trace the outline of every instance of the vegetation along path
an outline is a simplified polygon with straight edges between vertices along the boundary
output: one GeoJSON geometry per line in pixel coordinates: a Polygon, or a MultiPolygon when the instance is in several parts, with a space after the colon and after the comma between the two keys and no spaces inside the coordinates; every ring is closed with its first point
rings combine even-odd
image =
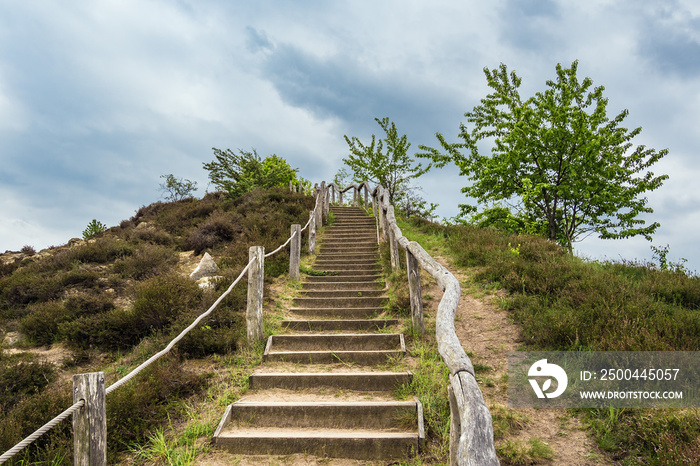
{"type": "Polygon", "coordinates": [[[407,458],[416,452],[423,438],[422,409],[419,400],[396,401],[392,393],[398,385],[409,383],[412,373],[391,371],[392,362],[399,361],[406,353],[404,335],[391,331],[399,322],[384,315],[387,298],[384,283],[380,275],[376,220],[355,207],[332,207],[335,223],[325,229],[319,254],[313,267],[320,274],[308,276],[282,324],[284,331],[268,338],[262,366],[250,376],[250,391],[238,401],[228,406],[215,434],[215,445],[237,455],[291,455],[300,453],[326,457],[359,460],[391,460],[407,458]]]}

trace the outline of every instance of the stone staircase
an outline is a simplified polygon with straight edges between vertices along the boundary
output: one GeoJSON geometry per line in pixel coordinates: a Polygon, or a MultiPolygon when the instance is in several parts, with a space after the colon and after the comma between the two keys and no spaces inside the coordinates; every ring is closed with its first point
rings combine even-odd
{"type": "Polygon", "coordinates": [[[239,401],[229,405],[214,436],[215,445],[236,454],[249,455],[284,455],[303,453],[324,457],[376,460],[406,458],[418,450],[424,439],[422,409],[419,400],[397,401],[391,396],[398,385],[411,382],[411,372],[391,372],[382,369],[405,355],[404,335],[390,332],[399,322],[384,317],[384,306],[387,300],[379,264],[376,223],[359,208],[333,206],[335,223],[325,229],[314,269],[333,273],[325,276],[307,276],[284,324],[285,333],[271,336],[267,342],[262,366],[250,376],[250,391],[239,401]]]}

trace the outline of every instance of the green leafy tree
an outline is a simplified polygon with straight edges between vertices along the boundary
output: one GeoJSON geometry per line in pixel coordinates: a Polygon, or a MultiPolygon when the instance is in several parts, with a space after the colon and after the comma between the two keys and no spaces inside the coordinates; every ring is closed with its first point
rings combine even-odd
{"type": "Polygon", "coordinates": [[[399,136],[395,124],[387,118],[380,119],[374,118],[386,134],[385,138],[377,140],[376,136],[372,135],[370,145],[365,145],[356,137],[344,136],[350,150],[350,155],[342,160],[353,172],[353,177],[356,182],[368,181],[380,184],[387,189],[392,203],[399,200],[407,192],[413,189],[409,183],[431,169],[431,163],[424,167],[420,163],[416,164],[414,158],[407,153],[410,146],[406,135],[399,136]]]}
{"type": "Polygon", "coordinates": [[[237,154],[229,149],[223,150],[213,148],[216,160],[203,164],[204,168],[209,171],[209,178],[213,184],[233,197],[238,197],[256,188],[287,187],[290,181],[297,184],[297,169],[292,169],[286,160],[274,154],[262,159],[254,149],[250,152],[239,150],[237,154]]]}
{"type": "MultiPolygon", "coordinates": [[[[574,242],[596,233],[602,238],[622,238],[641,235],[648,239],[660,225],[656,222],[646,225],[639,215],[653,212],[643,194],[659,188],[668,175],[656,176],[647,169],[667,154],[667,150],[656,151],[641,145],[634,147],[631,140],[641,132],[641,128],[629,130],[620,125],[629,113],[626,109],[611,120],[607,115],[608,98],[603,97],[604,86],[594,87],[589,77],[580,82],[576,76],[578,64],[575,60],[569,69],[556,66],[556,79],[546,81],[547,89],[526,100],[522,100],[519,91],[522,79],[503,64],[497,69],[484,69],[488,85],[493,91],[465,116],[472,129],[461,123],[459,135],[463,142],[449,144],[440,132],[436,135],[444,151],[423,146],[424,153],[418,155],[430,158],[440,167],[452,162],[473,182],[462,190],[466,195],[484,203],[506,202],[514,212],[514,216],[534,230],[546,230],[546,236],[571,250],[574,242]],[[491,152],[485,155],[480,146],[486,143],[491,143],[491,152]]],[[[475,206],[462,211],[476,211],[475,206]]]]}
{"type": "Polygon", "coordinates": [[[166,200],[171,201],[178,201],[192,196],[192,194],[197,188],[197,182],[181,178],[176,178],[173,174],[161,175],[161,177],[165,179],[165,182],[160,184],[159,188],[165,195],[166,200]]]}

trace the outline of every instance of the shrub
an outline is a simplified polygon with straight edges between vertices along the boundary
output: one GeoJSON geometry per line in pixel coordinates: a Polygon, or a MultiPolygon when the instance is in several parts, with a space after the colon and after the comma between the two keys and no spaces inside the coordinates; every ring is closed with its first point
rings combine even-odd
{"type": "Polygon", "coordinates": [[[46,301],[57,298],[60,294],[61,290],[61,281],[60,276],[40,274],[29,268],[25,268],[17,271],[8,277],[0,278],[0,296],[2,299],[2,305],[7,307],[18,306],[23,306],[33,302],[46,301]]]}
{"type": "Polygon", "coordinates": [[[117,260],[114,264],[114,271],[125,278],[131,278],[139,280],[165,272],[177,263],[177,256],[173,250],[163,246],[151,245],[142,245],[135,250],[133,254],[117,260]]]}
{"type": "Polygon", "coordinates": [[[23,398],[31,394],[39,393],[50,383],[56,378],[55,368],[52,363],[41,362],[37,363],[22,361],[17,362],[12,358],[4,357],[0,356],[0,391],[0,410],[4,412],[23,398]]]}
{"type": "Polygon", "coordinates": [[[82,316],[72,321],[59,324],[59,331],[72,346],[83,350],[94,347],[105,350],[127,349],[137,344],[144,337],[171,324],[182,314],[199,306],[203,293],[195,283],[187,278],[174,273],[155,276],[135,286],[136,299],[131,309],[113,309],[102,314],[82,316]]]}
{"type": "Polygon", "coordinates": [[[32,256],[36,254],[36,251],[33,246],[29,245],[26,245],[22,247],[20,251],[21,252],[27,255],[32,256]]]}
{"type": "Polygon", "coordinates": [[[68,258],[70,262],[93,263],[107,263],[119,258],[125,257],[133,253],[133,247],[126,242],[110,236],[106,236],[100,238],[93,242],[91,242],[71,248],[69,252],[68,258]]]}
{"type": "Polygon", "coordinates": [[[74,314],[64,308],[61,302],[57,301],[50,301],[32,305],[27,308],[28,314],[21,321],[20,326],[20,330],[31,342],[41,345],[49,345],[55,341],[58,331],[58,327],[60,323],[74,318],[74,314]]]}
{"type": "Polygon", "coordinates": [[[206,375],[197,375],[185,371],[180,367],[175,358],[166,356],[148,368],[134,380],[120,388],[111,395],[107,404],[108,463],[117,464],[117,453],[127,445],[135,443],[143,443],[154,428],[178,418],[177,405],[182,406],[179,400],[197,393],[206,386],[206,375]]]}
{"type": "MultiPolygon", "coordinates": [[[[72,395],[70,390],[65,387],[49,386],[42,392],[33,396],[22,397],[18,402],[13,404],[4,412],[3,419],[0,423],[0,451],[7,451],[42,425],[67,408],[72,405],[72,395]]],[[[64,421],[42,436],[31,445],[24,449],[13,458],[14,464],[72,464],[72,442],[71,423],[64,421]]]]}

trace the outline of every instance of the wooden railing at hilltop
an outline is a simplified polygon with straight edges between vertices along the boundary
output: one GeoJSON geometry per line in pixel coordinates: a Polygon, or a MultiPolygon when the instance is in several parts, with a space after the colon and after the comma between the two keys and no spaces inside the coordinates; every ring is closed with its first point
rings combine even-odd
{"type": "Polygon", "coordinates": [[[353,196],[352,204],[358,207],[362,198],[367,209],[371,198],[372,211],[378,222],[378,238],[387,241],[389,246],[392,268],[400,268],[399,247],[406,251],[406,261],[413,325],[419,332],[424,333],[422,301],[418,264],[432,276],[444,291],[436,316],[436,336],[439,352],[450,373],[449,393],[451,416],[450,441],[450,465],[500,465],[495,451],[492,419],[476,380],[472,363],[458,340],[454,324],[455,315],[461,295],[460,283],[447,269],[432,258],[419,244],[404,237],[396,222],[394,207],[390,204],[387,190],[379,184],[373,190],[367,181],[340,189],[333,183],[327,186],[323,183],[316,190],[322,202],[317,202],[318,218],[327,215],[329,202],[336,203],[336,192],[339,204],[343,204],[343,193],[352,190],[353,196]]]}

